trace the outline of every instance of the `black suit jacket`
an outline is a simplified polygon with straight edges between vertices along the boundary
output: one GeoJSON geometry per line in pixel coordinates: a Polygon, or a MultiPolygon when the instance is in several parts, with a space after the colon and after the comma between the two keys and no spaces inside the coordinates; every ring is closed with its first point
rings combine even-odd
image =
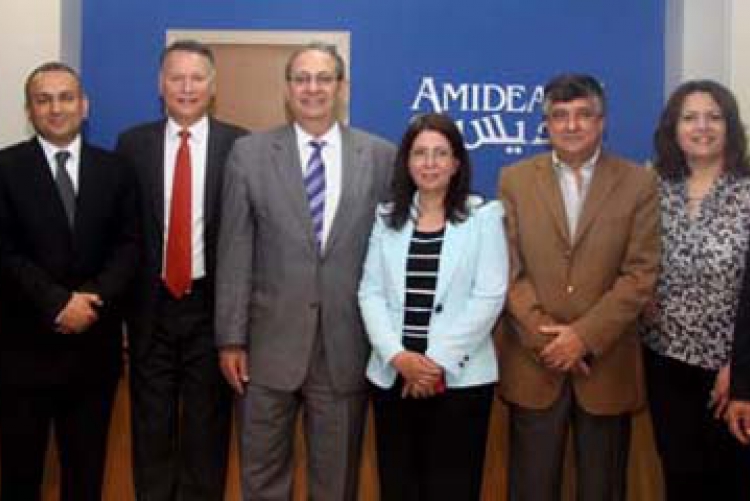
{"type": "MultiPolygon", "coordinates": [[[[145,261],[138,274],[128,316],[128,325],[131,351],[136,354],[147,346],[152,328],[161,281],[164,238],[164,139],[166,128],[166,119],[133,127],[119,135],[116,151],[123,156],[134,171],[138,180],[144,231],[145,261]]],[[[209,123],[205,183],[204,210],[204,240],[206,275],[209,299],[213,301],[214,282],[216,263],[216,249],[220,219],[220,198],[226,159],[236,139],[248,132],[244,129],[210,118],[209,123]]],[[[213,314],[212,302],[209,313],[213,314]]]]}
{"type": "Polygon", "coordinates": [[[137,216],[137,194],[134,177],[113,154],[82,143],[74,229],[70,228],[52,173],[39,142],[35,138],[0,151],[0,385],[44,385],[67,382],[104,383],[119,375],[122,339],[122,301],[139,263],[140,225],[137,216]],[[55,320],[74,290],[98,293],[104,302],[97,321],[85,333],[64,335],[55,331],[55,320]]]}
{"type": "Polygon", "coordinates": [[[734,399],[750,401],[750,248],[748,248],[745,260],[745,271],[741,288],[735,324],[731,368],[730,397],[734,399]]]}

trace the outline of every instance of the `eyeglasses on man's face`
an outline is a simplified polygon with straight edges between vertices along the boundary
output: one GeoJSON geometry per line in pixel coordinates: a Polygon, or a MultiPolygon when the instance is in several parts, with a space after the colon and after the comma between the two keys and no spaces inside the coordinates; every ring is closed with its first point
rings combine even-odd
{"type": "Polygon", "coordinates": [[[288,79],[290,83],[296,86],[307,86],[314,82],[317,86],[330,86],[338,79],[334,73],[324,72],[314,74],[303,72],[292,74],[288,79]]]}

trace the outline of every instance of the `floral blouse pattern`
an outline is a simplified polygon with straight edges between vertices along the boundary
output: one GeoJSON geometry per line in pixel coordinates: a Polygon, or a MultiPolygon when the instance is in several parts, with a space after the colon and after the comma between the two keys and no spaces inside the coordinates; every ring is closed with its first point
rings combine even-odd
{"type": "Polygon", "coordinates": [[[640,328],[645,344],[658,353],[708,370],[718,370],[729,361],[739,289],[745,265],[744,258],[750,231],[750,177],[739,178],[725,175],[718,179],[701,203],[698,213],[692,218],[688,215],[686,182],[661,181],[660,190],[662,245],[661,269],[655,297],[655,316],[644,319],[640,328]]]}

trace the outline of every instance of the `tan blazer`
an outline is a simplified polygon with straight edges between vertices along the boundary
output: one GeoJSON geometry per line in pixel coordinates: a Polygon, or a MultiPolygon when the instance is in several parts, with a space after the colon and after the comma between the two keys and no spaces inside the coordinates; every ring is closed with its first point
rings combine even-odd
{"type": "Polygon", "coordinates": [[[555,402],[566,377],[571,377],[577,401],[590,413],[608,415],[636,410],[644,401],[641,353],[635,323],[641,308],[650,299],[656,279],[660,252],[657,185],[654,172],[603,152],[596,165],[585,203],[578,222],[576,235],[570,236],[563,201],[550,153],[539,155],[503,169],[500,176],[499,195],[506,208],[506,226],[511,262],[511,278],[506,311],[498,330],[500,357],[500,391],[506,400],[528,408],[543,409],[555,402]],[[592,354],[590,376],[568,375],[545,368],[536,356],[549,340],[537,331],[541,325],[568,324],[578,333],[592,354]]]}

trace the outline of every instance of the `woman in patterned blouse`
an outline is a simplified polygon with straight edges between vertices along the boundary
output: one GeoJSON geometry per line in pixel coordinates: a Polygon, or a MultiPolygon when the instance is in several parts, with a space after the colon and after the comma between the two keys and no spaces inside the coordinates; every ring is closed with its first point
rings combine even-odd
{"type": "Polygon", "coordinates": [[[730,435],[723,421],[728,403],[731,349],[738,292],[743,273],[750,226],[750,168],[747,157],[747,142],[735,99],[727,89],[714,81],[690,81],[677,88],[667,102],[655,134],[656,168],[660,176],[661,215],[663,254],[656,296],[644,319],[642,327],[649,398],[657,446],[661,458],[668,500],[713,499],[747,501],[750,490],[750,450],[742,448],[730,435]]]}
{"type": "Polygon", "coordinates": [[[413,120],[402,139],[396,162],[390,203],[379,206],[371,238],[359,292],[360,306],[372,349],[366,376],[372,381],[381,499],[391,501],[479,500],[490,411],[498,372],[491,331],[505,300],[508,269],[501,205],[496,201],[486,202],[469,194],[472,167],[461,134],[449,116],[428,113],[413,120]]]}

